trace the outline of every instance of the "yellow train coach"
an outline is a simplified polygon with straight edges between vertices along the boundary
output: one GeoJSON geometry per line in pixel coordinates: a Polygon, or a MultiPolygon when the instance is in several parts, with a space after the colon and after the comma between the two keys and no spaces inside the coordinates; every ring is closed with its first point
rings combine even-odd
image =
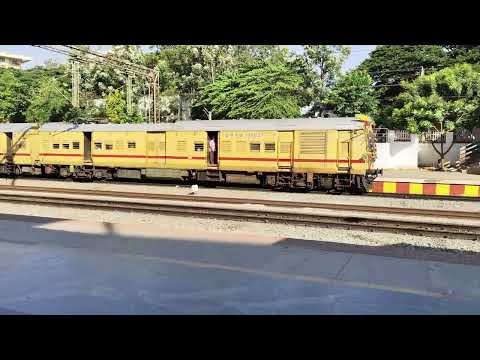
{"type": "Polygon", "coordinates": [[[246,177],[266,186],[281,188],[297,187],[309,189],[366,192],[372,181],[382,170],[373,169],[375,153],[371,121],[366,117],[356,118],[289,119],[267,120],[231,120],[187,121],[170,124],[83,124],[49,123],[38,128],[33,124],[0,124],[0,172],[9,175],[31,174],[94,179],[130,178],[139,179],[146,177],[159,178],[181,178],[188,181],[228,181],[233,177],[246,177]]]}

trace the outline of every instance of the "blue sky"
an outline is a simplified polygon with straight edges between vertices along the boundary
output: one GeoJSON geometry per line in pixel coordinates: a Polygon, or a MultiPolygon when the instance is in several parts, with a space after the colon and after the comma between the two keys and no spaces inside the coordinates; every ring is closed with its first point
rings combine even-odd
{"type": "MultiPolygon", "coordinates": [[[[66,58],[62,55],[28,45],[0,45],[0,52],[5,52],[32,57],[32,61],[24,65],[24,68],[30,68],[35,66],[44,64],[46,60],[53,59],[59,62],[63,62],[66,58]]],[[[377,45],[352,45],[352,51],[350,56],[343,66],[344,71],[354,68],[360,64],[377,45]]],[[[297,45],[287,45],[291,50],[297,52],[301,50],[301,47],[297,45]]],[[[96,49],[101,50],[109,46],[100,46],[96,49]]]]}

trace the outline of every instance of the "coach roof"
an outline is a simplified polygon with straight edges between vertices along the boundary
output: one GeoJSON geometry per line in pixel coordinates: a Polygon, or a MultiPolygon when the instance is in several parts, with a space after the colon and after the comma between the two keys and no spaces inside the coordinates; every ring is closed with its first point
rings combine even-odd
{"type": "Polygon", "coordinates": [[[267,120],[263,119],[253,120],[207,120],[181,121],[174,123],[160,123],[156,124],[150,123],[124,124],[80,124],[58,123],[47,123],[40,128],[41,131],[58,132],[72,131],[81,132],[127,132],[132,131],[145,132],[168,131],[221,131],[234,130],[238,131],[253,130],[259,131],[266,130],[280,130],[284,131],[293,130],[325,130],[329,129],[342,130],[353,130],[363,128],[363,121],[353,118],[330,118],[288,119],[277,119],[267,120]]]}
{"type": "Polygon", "coordinates": [[[34,124],[30,123],[0,123],[0,132],[4,133],[7,132],[13,132],[15,133],[24,132],[28,130],[33,127],[34,127],[34,124]]]}

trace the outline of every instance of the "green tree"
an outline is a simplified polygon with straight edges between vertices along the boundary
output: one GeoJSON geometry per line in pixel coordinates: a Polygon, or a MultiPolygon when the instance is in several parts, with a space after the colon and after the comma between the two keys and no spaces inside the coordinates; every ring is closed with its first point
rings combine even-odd
{"type": "MultiPolygon", "coordinates": [[[[108,66],[104,61],[98,62],[99,58],[96,56],[83,53],[75,50],[71,59],[73,61],[77,53],[91,61],[87,63],[82,62],[80,66],[81,78],[81,88],[83,95],[90,99],[95,99],[102,98],[114,90],[122,87],[126,84],[129,74],[122,70],[108,66]]],[[[144,65],[144,55],[139,45],[113,45],[111,49],[105,54],[106,59],[118,59],[126,61],[133,64],[144,65]]],[[[135,98],[139,97],[145,88],[145,79],[137,75],[132,75],[133,79],[133,93],[135,98]]],[[[89,47],[83,46],[82,48],[89,50],[89,47]]]]}
{"type": "Polygon", "coordinates": [[[105,104],[106,110],[106,114],[109,119],[112,123],[128,123],[127,108],[127,104],[125,99],[122,93],[117,89],[111,92],[107,95],[105,99],[106,105],[105,104]]]}
{"type": "MultiPolygon", "coordinates": [[[[243,61],[251,58],[251,54],[258,50],[253,50],[248,46],[218,45],[157,45],[153,47],[156,51],[148,56],[146,60],[149,66],[160,65],[165,71],[165,80],[163,83],[163,91],[173,87],[181,94],[196,94],[200,88],[212,82],[225,71],[239,64],[240,59],[243,61]]],[[[263,55],[269,51],[265,49],[258,52],[263,55]]]]}
{"type": "MultiPolygon", "coordinates": [[[[420,133],[430,130],[437,130],[443,137],[448,132],[460,127],[472,127],[479,123],[480,107],[480,73],[470,64],[457,64],[452,67],[446,68],[432,74],[419,77],[411,83],[402,82],[402,87],[406,90],[399,95],[397,107],[393,111],[393,117],[396,126],[406,129],[413,133],[420,133]]],[[[440,142],[440,150],[432,143],[433,147],[440,157],[440,165],[443,169],[444,156],[449,152],[453,144],[448,149],[444,149],[444,143],[440,142]]]]}
{"type": "Polygon", "coordinates": [[[381,45],[372,51],[369,57],[361,63],[358,69],[367,71],[373,79],[376,91],[376,95],[380,102],[380,112],[378,118],[378,123],[386,126],[390,126],[392,121],[391,117],[395,99],[403,90],[401,83],[403,81],[412,81],[420,75],[423,67],[424,73],[428,74],[448,66],[448,58],[442,46],[436,45],[381,45]]]}
{"type": "Polygon", "coordinates": [[[310,110],[307,115],[314,116],[323,108],[322,104],[326,97],[329,89],[335,82],[341,73],[341,68],[351,51],[349,46],[337,45],[303,45],[304,53],[300,56],[295,56],[291,64],[295,71],[302,76],[303,80],[300,93],[302,106],[311,106],[310,110]]]}
{"type": "Polygon", "coordinates": [[[116,89],[111,92],[106,96],[105,101],[105,111],[108,118],[112,123],[129,123],[142,122],[143,118],[136,112],[129,114],[127,112],[127,104],[125,96],[120,90],[116,89]]]}
{"type": "Polygon", "coordinates": [[[372,84],[372,79],[366,71],[358,70],[354,70],[341,77],[339,81],[335,84],[329,93],[325,102],[327,104],[333,107],[336,114],[340,116],[354,116],[357,114],[366,114],[372,116],[376,114],[378,104],[372,84]]]}
{"type": "Polygon", "coordinates": [[[26,110],[28,106],[28,89],[26,85],[20,81],[17,75],[18,72],[11,70],[0,69],[0,122],[20,122],[24,121],[26,110]]]}
{"type": "Polygon", "coordinates": [[[60,121],[66,120],[66,115],[71,108],[71,104],[69,99],[59,88],[57,81],[53,78],[52,78],[42,80],[38,88],[34,93],[30,104],[26,113],[26,121],[29,122],[42,123],[60,121]]]}
{"type": "Polygon", "coordinates": [[[216,81],[203,88],[200,104],[213,112],[213,118],[224,118],[228,119],[243,118],[289,118],[299,116],[299,106],[297,96],[298,88],[302,81],[301,77],[292,71],[286,64],[270,61],[259,61],[245,64],[237,69],[227,71],[218,77],[216,81]]]}
{"type": "MultiPolygon", "coordinates": [[[[285,51],[276,45],[160,45],[153,45],[154,52],[146,55],[146,65],[150,67],[157,66],[160,70],[160,85],[162,94],[166,96],[180,95],[189,99],[193,105],[193,111],[194,117],[205,117],[204,109],[198,105],[201,89],[214,81],[226,71],[242,65],[260,60],[265,61],[282,61],[285,51]]],[[[174,114],[164,114],[169,118],[174,114]]]]}
{"type": "Polygon", "coordinates": [[[463,63],[476,64],[480,64],[480,45],[443,45],[444,49],[445,49],[449,64],[463,63]]]}

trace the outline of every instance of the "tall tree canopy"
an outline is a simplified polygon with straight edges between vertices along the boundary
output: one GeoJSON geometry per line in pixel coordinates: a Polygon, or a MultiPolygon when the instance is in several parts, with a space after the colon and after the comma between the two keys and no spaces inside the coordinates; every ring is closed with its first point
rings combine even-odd
{"type": "Polygon", "coordinates": [[[444,48],[446,51],[447,56],[449,60],[449,64],[463,63],[476,64],[480,64],[480,45],[444,45],[444,48]]]}
{"type": "Polygon", "coordinates": [[[213,112],[213,118],[233,118],[288,118],[300,116],[300,110],[297,97],[298,88],[303,79],[291,70],[286,63],[274,61],[259,61],[245,64],[234,70],[227,71],[214,82],[206,86],[203,90],[203,96],[199,103],[206,108],[213,112]]]}
{"type": "MultiPolygon", "coordinates": [[[[91,62],[87,63],[80,63],[81,83],[82,96],[88,99],[102,98],[106,96],[111,92],[124,86],[127,82],[128,74],[124,71],[114,68],[109,67],[102,63],[91,62]]],[[[105,54],[106,58],[114,58],[126,61],[134,64],[143,65],[145,61],[143,53],[140,46],[136,45],[113,45],[109,52],[105,54]]],[[[145,80],[137,75],[133,75],[133,93],[135,97],[140,96],[145,88],[145,80]]],[[[77,52],[88,59],[98,61],[98,57],[94,55],[89,55],[78,51],[73,53],[72,60],[77,52]]],[[[89,46],[79,46],[85,50],[90,50],[89,46]]]]}
{"type": "Polygon", "coordinates": [[[26,83],[23,83],[18,76],[19,72],[11,70],[0,69],[0,122],[20,122],[25,120],[25,113],[28,106],[29,98],[29,89],[26,83]]]}
{"type": "Polygon", "coordinates": [[[143,118],[136,112],[133,112],[130,116],[127,112],[127,103],[124,92],[123,94],[119,89],[115,89],[108,94],[105,99],[105,108],[106,114],[111,123],[129,123],[142,122],[143,118]]]}
{"type": "Polygon", "coordinates": [[[58,121],[67,121],[69,117],[68,113],[71,108],[71,104],[69,98],[65,96],[61,88],[61,86],[55,78],[47,78],[42,80],[38,89],[34,93],[26,113],[26,121],[29,122],[42,123],[58,121]]]}
{"type": "Polygon", "coordinates": [[[304,51],[303,55],[297,56],[292,64],[296,72],[300,74],[303,78],[301,93],[301,98],[302,106],[310,106],[307,116],[316,116],[323,107],[322,105],[328,92],[328,90],[335,82],[341,74],[341,67],[349,55],[351,50],[349,46],[337,45],[303,45],[304,51]]]}
{"type": "Polygon", "coordinates": [[[154,52],[147,55],[146,60],[147,67],[159,66],[161,70],[161,80],[162,90],[168,92],[169,89],[174,89],[181,94],[188,94],[194,96],[198,93],[199,89],[212,82],[225,71],[244,63],[260,59],[265,60],[273,58],[281,52],[278,46],[223,45],[153,45],[154,52]]]}
{"type": "Polygon", "coordinates": [[[448,66],[446,54],[442,47],[438,45],[381,45],[371,52],[370,56],[365,61],[361,63],[358,69],[367,71],[373,79],[377,97],[381,104],[378,116],[377,123],[391,127],[392,120],[391,115],[393,108],[395,99],[403,90],[401,83],[403,81],[412,81],[420,75],[423,66],[425,75],[448,66]]]}
{"type": "MultiPolygon", "coordinates": [[[[393,118],[397,127],[408,129],[411,133],[419,133],[429,130],[436,130],[442,134],[460,127],[471,127],[479,124],[480,106],[480,74],[477,67],[467,64],[458,64],[428,75],[419,77],[411,83],[403,82],[404,92],[398,96],[398,106],[393,112],[393,118]]],[[[434,145],[434,149],[440,154],[442,160],[450,148],[444,151],[442,142],[440,152],[434,145]]]]}
{"type": "Polygon", "coordinates": [[[402,90],[400,85],[401,81],[406,81],[413,80],[421,74],[421,68],[423,67],[426,74],[439,70],[441,68],[448,66],[448,60],[445,52],[441,46],[437,45],[381,45],[371,52],[370,56],[360,64],[359,69],[367,71],[373,79],[378,88],[378,92],[383,103],[396,97],[402,90]]]}
{"type": "Polygon", "coordinates": [[[372,116],[376,114],[378,104],[372,84],[372,79],[366,71],[358,70],[354,70],[342,76],[329,93],[325,101],[325,103],[331,106],[336,114],[340,116],[354,116],[357,114],[366,114],[372,116]]]}

